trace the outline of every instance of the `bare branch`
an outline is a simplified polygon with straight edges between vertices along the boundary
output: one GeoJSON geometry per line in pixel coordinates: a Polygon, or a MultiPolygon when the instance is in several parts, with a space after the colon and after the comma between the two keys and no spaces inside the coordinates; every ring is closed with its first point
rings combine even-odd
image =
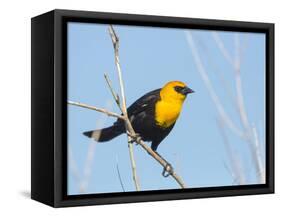
{"type": "Polygon", "coordinates": [[[257,161],[256,163],[258,167],[258,170],[260,174],[259,175],[260,182],[263,183],[265,182],[265,171],[264,166],[261,159],[262,157],[260,150],[260,144],[256,128],[254,125],[252,129],[253,130],[253,134],[255,143],[256,161],[257,161]]]}
{"type": "Polygon", "coordinates": [[[105,109],[96,107],[95,106],[91,106],[86,104],[72,101],[68,101],[68,104],[71,105],[72,105],[85,108],[97,111],[105,114],[109,116],[118,118],[124,120],[125,118],[123,116],[113,112],[111,112],[105,109]]]}
{"type": "MultiPolygon", "coordinates": [[[[93,141],[93,140],[89,143],[88,148],[87,155],[85,161],[82,179],[80,183],[80,189],[84,191],[82,192],[86,192],[87,189],[90,181],[92,171],[93,162],[96,146],[96,141],[93,141]]],[[[99,129],[103,128],[106,122],[107,118],[108,117],[100,113],[100,117],[97,121],[94,128],[99,129]]],[[[106,109],[109,110],[112,108],[112,101],[108,101],[106,104],[106,109]]],[[[99,133],[98,138],[100,135],[99,133]]]]}
{"type": "Polygon", "coordinates": [[[72,151],[71,145],[69,143],[68,145],[68,159],[70,172],[72,173],[74,178],[75,178],[76,182],[79,183],[80,181],[80,176],[79,172],[78,167],[74,158],[72,151]]]}
{"type": "Polygon", "coordinates": [[[245,106],[243,94],[243,89],[241,75],[241,58],[242,52],[240,42],[239,34],[237,33],[234,34],[234,38],[235,54],[233,59],[225,47],[218,33],[214,32],[213,37],[219,49],[226,60],[232,66],[235,76],[236,98],[236,103],[239,117],[245,132],[242,138],[246,141],[249,146],[252,157],[255,167],[256,171],[256,175],[260,182],[264,182],[264,170],[261,164],[261,155],[257,152],[256,147],[257,146],[256,142],[256,138],[258,138],[256,130],[251,128],[245,106]]]}
{"type": "Polygon", "coordinates": [[[236,98],[239,112],[238,112],[240,119],[245,131],[246,131],[246,140],[249,144],[253,160],[256,170],[256,174],[260,182],[264,183],[264,171],[261,162],[260,155],[258,151],[258,142],[257,137],[258,139],[257,132],[255,126],[251,128],[246,110],[244,100],[243,93],[243,89],[241,75],[241,52],[240,39],[238,34],[237,32],[234,36],[235,52],[235,56],[233,69],[235,73],[236,94],[237,96],[236,98]]]}
{"type": "Polygon", "coordinates": [[[118,56],[119,48],[119,39],[112,25],[109,26],[109,31],[111,38],[114,48],[114,51],[118,53],[117,54],[116,56],[118,56]]]}
{"type": "Polygon", "coordinates": [[[234,152],[226,134],[224,124],[222,120],[218,119],[217,120],[217,125],[222,137],[224,145],[225,145],[226,152],[229,157],[230,165],[231,176],[234,177],[234,181],[239,183],[240,184],[245,184],[245,178],[243,170],[245,169],[241,167],[240,159],[234,153],[234,152]]]}
{"type": "Polygon", "coordinates": [[[139,191],[140,190],[140,186],[138,177],[137,172],[136,163],[134,157],[133,146],[133,142],[130,136],[127,135],[128,145],[129,150],[129,154],[131,162],[131,164],[133,175],[133,179],[136,184],[136,189],[139,191]]]}
{"type": "Polygon", "coordinates": [[[205,57],[208,62],[207,64],[208,64],[213,67],[213,69],[216,75],[218,75],[221,85],[223,85],[223,87],[226,91],[227,94],[230,99],[231,103],[232,103],[234,108],[238,110],[237,104],[236,102],[236,98],[235,98],[233,93],[232,93],[230,81],[226,79],[225,74],[225,73],[221,68],[219,64],[218,65],[214,58],[214,55],[211,54],[209,49],[204,40],[200,40],[202,39],[199,37],[194,37],[194,42],[195,44],[197,40],[198,45],[205,51],[203,52],[205,57]]]}
{"type": "Polygon", "coordinates": [[[118,175],[118,178],[123,191],[124,193],[125,191],[125,190],[121,176],[119,168],[118,160],[118,156],[116,154],[116,167],[118,175]]]}
{"type": "MultiPolygon", "coordinates": [[[[122,101],[121,108],[119,101],[115,99],[115,100],[117,104],[120,108],[122,110],[123,116],[125,119],[125,124],[126,130],[129,130],[134,133],[134,132],[127,114],[127,108],[126,103],[124,83],[123,81],[121,68],[119,60],[119,39],[112,25],[109,26],[109,31],[112,41],[114,49],[115,57],[115,64],[117,68],[119,82],[121,93],[121,97],[122,101]]],[[[128,144],[132,170],[134,183],[137,191],[139,191],[140,187],[139,180],[137,175],[136,164],[134,157],[133,146],[128,135],[127,136],[128,144]]],[[[112,88],[110,89],[113,90],[112,88]]],[[[114,93],[113,91],[111,92],[114,93]]]]}
{"type": "Polygon", "coordinates": [[[240,42],[239,37],[237,32],[234,36],[235,46],[235,57],[234,66],[235,76],[236,92],[237,96],[236,98],[239,111],[239,115],[242,123],[245,129],[249,130],[250,126],[248,120],[247,114],[245,109],[243,93],[242,80],[241,82],[240,59],[240,42]]]}
{"type": "Polygon", "coordinates": [[[228,164],[224,161],[223,162],[224,168],[228,171],[231,176],[233,180],[233,184],[239,184],[239,182],[237,180],[236,174],[234,172],[232,168],[230,168],[228,164]]]}
{"type": "MultiPolygon", "coordinates": [[[[149,154],[164,167],[166,167],[167,164],[169,164],[166,160],[161,157],[150,148],[141,138],[136,135],[134,135],[129,132],[127,132],[134,140],[137,144],[142,145],[140,146],[148,152],[148,154],[149,154]]],[[[175,171],[171,170],[173,169],[169,167],[168,169],[167,167],[167,172],[171,174],[171,175],[182,188],[186,188],[187,187],[184,182],[179,175],[176,174],[175,171]]]]}
{"type": "Polygon", "coordinates": [[[119,39],[112,25],[109,26],[109,31],[112,41],[114,49],[115,55],[115,63],[117,68],[119,83],[121,92],[122,104],[122,111],[124,116],[126,117],[127,115],[127,110],[124,86],[124,84],[122,76],[122,72],[119,59],[119,39]]]}
{"type": "Polygon", "coordinates": [[[219,49],[224,57],[230,65],[234,67],[235,64],[234,61],[233,61],[231,56],[225,47],[224,44],[219,35],[217,32],[212,32],[212,35],[219,49]]]}
{"type": "Polygon", "coordinates": [[[122,109],[120,103],[120,99],[118,95],[118,94],[115,93],[110,80],[107,74],[105,72],[104,77],[105,79],[112,95],[121,112],[122,112],[122,109]]]}
{"type": "Polygon", "coordinates": [[[244,135],[242,131],[238,128],[227,114],[224,109],[214,89],[205,69],[202,62],[194,42],[192,34],[189,30],[186,33],[187,40],[189,45],[190,46],[193,57],[198,70],[203,80],[214,103],[216,107],[218,112],[222,119],[226,124],[233,132],[241,137],[245,136],[244,135]]]}

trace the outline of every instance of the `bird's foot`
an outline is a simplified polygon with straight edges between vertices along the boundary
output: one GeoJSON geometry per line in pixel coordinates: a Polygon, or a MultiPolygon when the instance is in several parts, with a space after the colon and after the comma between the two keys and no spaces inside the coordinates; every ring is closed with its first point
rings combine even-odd
{"type": "Polygon", "coordinates": [[[140,135],[141,134],[135,133],[134,137],[132,139],[131,137],[131,142],[137,143],[135,144],[138,145],[142,139],[140,135]]]}
{"type": "Polygon", "coordinates": [[[162,176],[164,177],[168,177],[168,176],[173,174],[174,170],[171,164],[169,163],[167,163],[163,169],[162,176]]]}

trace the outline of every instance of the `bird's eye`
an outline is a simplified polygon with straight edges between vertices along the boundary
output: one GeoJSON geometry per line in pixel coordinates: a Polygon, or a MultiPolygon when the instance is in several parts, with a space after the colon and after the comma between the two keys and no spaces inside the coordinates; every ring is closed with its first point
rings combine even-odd
{"type": "Polygon", "coordinates": [[[175,91],[180,93],[182,91],[183,87],[177,86],[174,87],[175,91]]]}

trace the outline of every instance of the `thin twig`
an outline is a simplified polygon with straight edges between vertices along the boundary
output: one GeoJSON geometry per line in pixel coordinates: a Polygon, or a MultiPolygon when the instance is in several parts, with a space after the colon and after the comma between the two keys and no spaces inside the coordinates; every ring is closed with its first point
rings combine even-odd
{"type": "Polygon", "coordinates": [[[118,95],[118,94],[115,93],[113,88],[112,85],[112,84],[107,74],[105,72],[104,77],[105,79],[112,95],[121,112],[122,112],[122,109],[120,105],[120,99],[118,95]]]}
{"type": "Polygon", "coordinates": [[[241,121],[243,125],[246,130],[249,130],[250,126],[248,120],[247,114],[245,109],[243,93],[242,91],[243,91],[241,76],[240,65],[240,43],[238,34],[237,32],[234,36],[235,46],[235,58],[233,66],[235,73],[236,94],[237,96],[236,98],[238,107],[239,109],[239,114],[241,121]]]}
{"type": "MultiPolygon", "coordinates": [[[[131,140],[127,135],[128,143],[129,153],[131,164],[133,176],[133,181],[134,179],[135,186],[138,191],[140,190],[139,182],[136,170],[136,164],[134,159],[133,146],[131,140]]],[[[112,86],[111,82],[108,77],[107,74],[104,74],[105,79],[113,97],[116,103],[123,114],[124,114],[124,107],[122,107],[120,103],[120,99],[118,95],[115,92],[112,86]]],[[[128,117],[129,116],[125,117],[128,121],[128,117]]],[[[122,101],[124,100],[122,96],[122,101]]],[[[116,51],[115,54],[117,54],[116,51]]],[[[125,107],[126,109],[126,104],[125,107]]],[[[122,83],[123,85],[123,82],[122,83]]],[[[126,110],[127,112],[127,109],[126,110]]]]}
{"type": "Polygon", "coordinates": [[[71,105],[72,105],[85,108],[97,111],[105,114],[109,116],[118,118],[124,120],[125,118],[123,116],[113,112],[111,112],[105,109],[96,107],[95,106],[91,106],[83,103],[71,101],[68,101],[68,104],[71,105]]]}
{"type": "Polygon", "coordinates": [[[229,160],[231,163],[231,171],[232,171],[231,175],[234,176],[235,176],[235,182],[237,182],[240,184],[245,184],[245,179],[244,175],[243,170],[241,167],[240,159],[236,156],[232,147],[231,144],[230,144],[227,136],[225,130],[224,122],[222,120],[218,119],[217,120],[216,122],[224,143],[227,154],[229,156],[229,160]]]}
{"type": "Polygon", "coordinates": [[[68,159],[70,172],[72,173],[74,178],[75,178],[77,183],[81,182],[80,181],[80,176],[79,172],[78,167],[75,160],[72,152],[72,148],[70,147],[72,147],[69,143],[68,145],[68,159]]]}
{"type": "Polygon", "coordinates": [[[235,76],[236,98],[236,102],[238,110],[238,114],[243,127],[245,132],[244,140],[246,141],[249,146],[256,171],[256,175],[260,182],[264,182],[264,170],[259,162],[261,162],[260,155],[256,152],[255,147],[256,142],[255,137],[253,130],[250,126],[247,113],[245,107],[244,99],[243,94],[243,89],[241,75],[241,57],[242,53],[241,49],[240,40],[238,33],[234,33],[234,38],[235,54],[233,59],[225,47],[218,33],[214,32],[213,37],[217,45],[223,56],[226,60],[232,66],[235,76]]]}
{"type": "Polygon", "coordinates": [[[124,193],[125,191],[125,190],[121,176],[121,174],[119,168],[118,157],[116,154],[116,167],[118,175],[118,178],[123,191],[124,193]]]}
{"type": "Polygon", "coordinates": [[[137,169],[135,159],[134,160],[133,144],[131,137],[127,135],[127,136],[128,143],[129,153],[131,164],[133,176],[133,179],[135,183],[136,188],[139,192],[140,188],[139,179],[137,173],[137,169]]]}
{"type": "Polygon", "coordinates": [[[236,134],[241,137],[245,136],[244,135],[241,131],[234,123],[228,115],[224,109],[214,89],[205,69],[202,62],[197,49],[194,42],[192,34],[189,30],[186,33],[187,40],[191,50],[197,69],[203,80],[214,103],[216,107],[218,112],[222,119],[231,130],[236,134]]]}
{"type": "Polygon", "coordinates": [[[222,54],[230,65],[234,67],[235,67],[234,64],[234,63],[231,56],[225,47],[224,44],[219,35],[217,32],[212,32],[212,35],[218,47],[222,54]]]}
{"type": "MultiPolygon", "coordinates": [[[[150,155],[164,167],[166,167],[168,163],[166,160],[161,157],[150,148],[141,138],[137,136],[132,134],[129,132],[127,132],[134,140],[137,144],[141,145],[141,147],[147,151],[149,155],[150,155]]],[[[167,172],[171,174],[171,175],[182,188],[186,188],[187,187],[184,182],[179,175],[175,174],[177,173],[169,167],[167,168],[167,172]]]]}
{"type": "Polygon", "coordinates": [[[256,167],[256,174],[260,182],[264,182],[264,174],[262,166],[260,162],[261,162],[260,156],[256,150],[256,146],[255,133],[257,133],[254,126],[253,130],[250,125],[248,117],[245,106],[243,94],[243,89],[241,75],[241,64],[240,66],[241,60],[241,52],[240,39],[238,34],[237,32],[234,36],[235,52],[234,65],[233,69],[235,73],[235,81],[236,87],[237,103],[239,110],[239,116],[247,136],[246,139],[247,140],[250,147],[251,152],[255,167],[256,167]]]}
{"type": "MultiPolygon", "coordinates": [[[[96,143],[95,141],[91,141],[89,145],[88,146],[87,156],[86,156],[83,173],[82,175],[82,179],[80,183],[80,189],[85,191],[82,192],[86,192],[87,189],[90,181],[93,163],[93,161],[95,153],[96,143]]],[[[107,118],[107,116],[100,114],[101,116],[96,123],[95,129],[101,129],[105,125],[107,118]]],[[[112,101],[108,101],[106,104],[106,109],[109,110],[112,108],[112,101]]],[[[98,137],[101,135],[97,135],[98,137]]]]}
{"type": "Polygon", "coordinates": [[[236,100],[233,93],[232,93],[230,81],[225,78],[225,72],[221,69],[220,65],[217,64],[214,58],[214,55],[211,54],[209,49],[207,45],[205,43],[203,39],[202,41],[200,37],[194,37],[194,43],[195,43],[197,39],[199,47],[201,44],[201,49],[205,50],[204,51],[204,53],[209,65],[212,66],[215,71],[215,75],[216,74],[219,76],[220,82],[223,86],[224,90],[225,89],[228,96],[231,100],[230,100],[233,105],[234,108],[238,110],[236,100]]]}
{"type": "MultiPolygon", "coordinates": [[[[119,60],[119,39],[112,25],[110,25],[109,28],[109,33],[111,37],[114,49],[115,57],[115,64],[117,68],[119,82],[121,93],[122,102],[121,107],[122,112],[125,119],[125,124],[126,130],[131,130],[129,131],[133,132],[133,128],[131,126],[127,113],[127,108],[126,103],[124,83],[123,81],[121,68],[119,60]]],[[[140,190],[140,186],[139,181],[137,174],[136,163],[134,158],[134,154],[133,147],[132,143],[130,142],[131,138],[127,135],[128,144],[132,170],[134,183],[135,185],[136,190],[138,191],[140,190]]],[[[119,106],[121,105],[117,103],[119,106]]],[[[114,93],[113,90],[112,93],[114,93]]],[[[118,102],[117,99],[116,102],[118,102]]]]}
{"type": "Polygon", "coordinates": [[[237,179],[236,175],[226,162],[224,161],[223,163],[224,167],[230,174],[233,180],[233,184],[239,184],[240,185],[238,180],[237,179]]]}
{"type": "Polygon", "coordinates": [[[257,127],[253,126],[253,134],[255,142],[255,151],[257,156],[256,159],[257,160],[256,164],[258,165],[258,169],[260,173],[259,176],[261,184],[262,183],[266,182],[265,181],[265,175],[264,166],[261,160],[262,156],[261,158],[260,145],[260,144],[256,128],[257,127]]]}

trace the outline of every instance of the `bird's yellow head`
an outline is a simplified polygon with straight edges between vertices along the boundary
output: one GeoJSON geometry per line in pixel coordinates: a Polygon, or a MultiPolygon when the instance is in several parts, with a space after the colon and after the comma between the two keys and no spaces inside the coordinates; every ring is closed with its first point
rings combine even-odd
{"type": "Polygon", "coordinates": [[[183,102],[188,94],[195,92],[191,89],[184,83],[180,81],[172,81],[167,83],[163,86],[163,87],[160,92],[160,96],[162,100],[167,101],[174,102],[183,102]]]}

